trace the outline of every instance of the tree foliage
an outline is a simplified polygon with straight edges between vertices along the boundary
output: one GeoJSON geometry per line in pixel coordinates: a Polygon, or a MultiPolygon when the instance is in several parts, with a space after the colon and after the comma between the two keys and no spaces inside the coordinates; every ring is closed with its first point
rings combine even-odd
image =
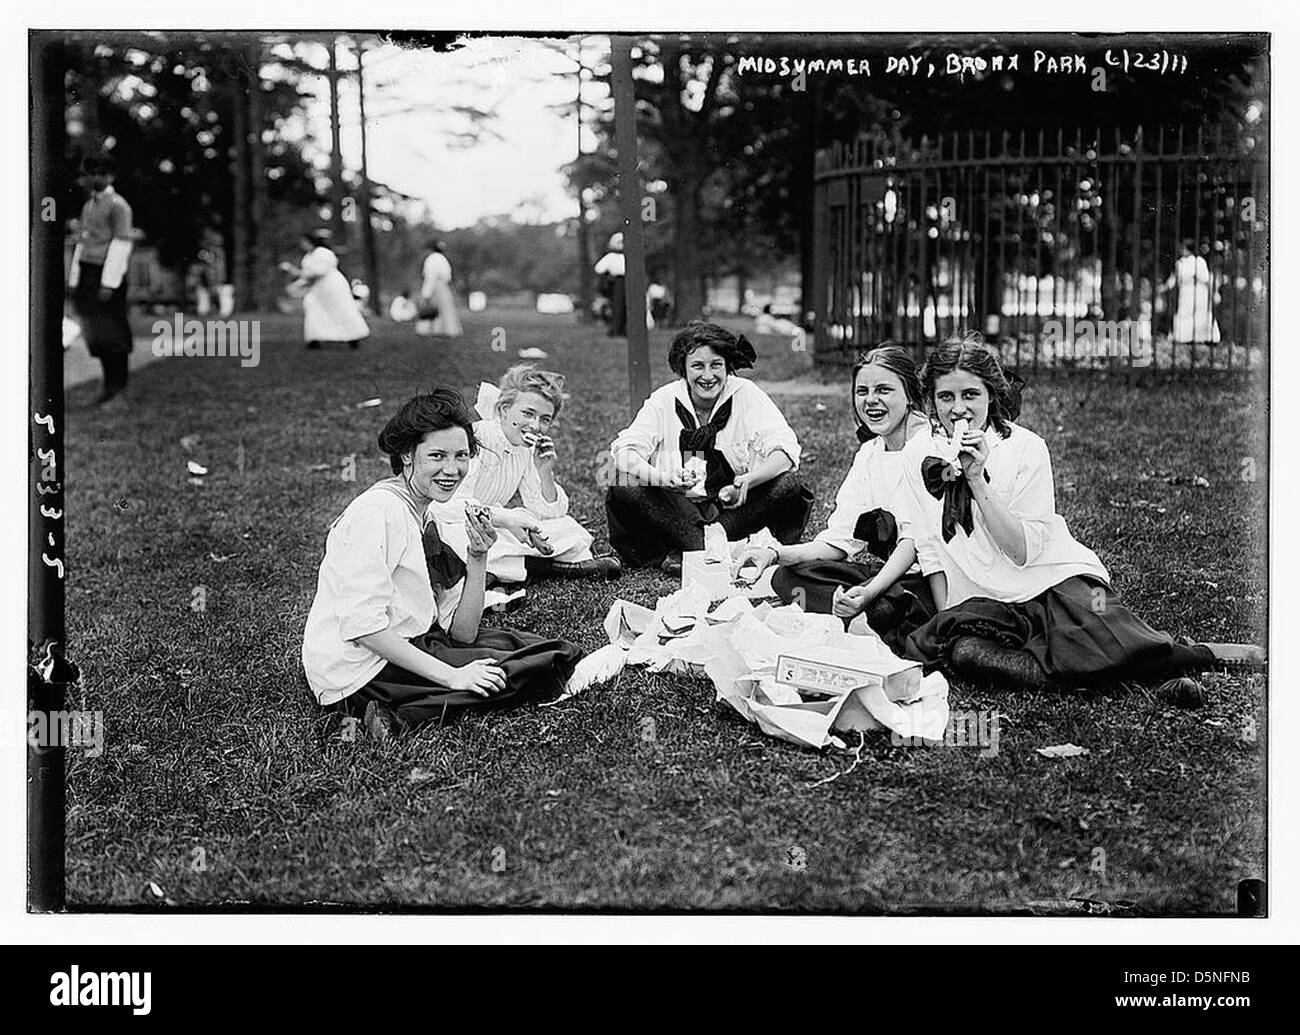
{"type": "MultiPolygon", "coordinates": [[[[1128,36],[1122,41],[1080,36],[876,36],[697,34],[647,37],[634,52],[642,179],[666,184],[664,234],[650,232],[649,261],[669,264],[679,300],[679,316],[687,319],[702,301],[702,279],[798,261],[807,279],[811,261],[814,154],[820,148],[878,130],[910,140],[989,130],[1053,134],[1062,127],[1109,132],[1138,125],[1227,125],[1227,132],[1259,133],[1244,122],[1246,110],[1267,100],[1266,41],[1262,36],[1180,38],[1128,36]],[[963,76],[886,74],[886,57],[907,54],[943,69],[949,52],[986,57],[1020,55],[1018,72],[988,70],[963,76]],[[1177,75],[1144,75],[1105,64],[1105,49],[1126,46],[1133,52],[1175,48],[1188,56],[1187,72],[1177,75]],[[852,76],[817,69],[801,77],[740,70],[741,58],[870,61],[873,74],[852,76]],[[1033,73],[1034,51],[1050,54],[1081,53],[1087,73],[1033,73]],[[1091,71],[1106,66],[1105,90],[1096,90],[1091,71]]],[[[604,188],[593,187],[605,224],[616,225],[614,163],[590,155],[584,172],[605,174],[604,188]]],[[[603,150],[614,150],[612,110],[599,120],[603,150]]]]}

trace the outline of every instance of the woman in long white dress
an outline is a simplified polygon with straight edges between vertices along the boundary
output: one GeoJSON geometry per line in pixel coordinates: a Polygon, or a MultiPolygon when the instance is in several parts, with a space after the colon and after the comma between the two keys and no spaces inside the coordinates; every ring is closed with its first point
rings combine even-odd
{"type": "Polygon", "coordinates": [[[463,332],[451,286],[452,272],[450,264],[444,253],[440,242],[435,241],[428,243],[429,252],[422,265],[422,281],[419,305],[420,316],[416,328],[418,334],[451,337],[459,337],[463,332]]]}
{"type": "Polygon", "coordinates": [[[1172,338],[1175,343],[1219,343],[1220,331],[1214,316],[1211,277],[1209,267],[1204,258],[1194,253],[1193,243],[1189,240],[1183,243],[1181,256],[1176,262],[1174,272],[1166,283],[1170,288],[1177,287],[1177,297],[1172,338]]]}
{"type": "Polygon", "coordinates": [[[344,342],[354,349],[371,332],[357,305],[349,282],[339,269],[337,256],[328,246],[330,236],[327,230],[316,230],[303,236],[304,255],[300,268],[284,263],[281,268],[297,278],[290,288],[290,293],[302,298],[304,318],[304,339],[308,348],[316,349],[326,342],[344,342]]]}

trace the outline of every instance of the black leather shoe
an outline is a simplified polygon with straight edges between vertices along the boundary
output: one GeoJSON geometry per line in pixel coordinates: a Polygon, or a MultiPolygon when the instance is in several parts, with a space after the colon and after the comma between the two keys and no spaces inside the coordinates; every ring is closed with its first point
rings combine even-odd
{"type": "Polygon", "coordinates": [[[1192,709],[1201,707],[1205,703],[1204,686],[1192,677],[1183,676],[1165,681],[1153,689],[1160,699],[1181,708],[1192,709]]]}
{"type": "Polygon", "coordinates": [[[605,557],[573,562],[550,561],[546,569],[553,575],[564,578],[604,578],[610,581],[619,578],[622,573],[621,563],[614,557],[605,557]]]}

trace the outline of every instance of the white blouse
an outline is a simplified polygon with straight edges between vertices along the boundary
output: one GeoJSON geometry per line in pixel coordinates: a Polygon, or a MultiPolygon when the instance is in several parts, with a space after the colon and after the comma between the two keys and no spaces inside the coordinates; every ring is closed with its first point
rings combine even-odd
{"type": "Polygon", "coordinates": [[[439,284],[450,284],[452,277],[452,272],[449,260],[440,252],[431,252],[426,258],[422,266],[422,276],[421,295],[427,297],[431,295],[439,284]]]}
{"type": "MultiPolygon", "coordinates": [[[[837,493],[835,505],[826,528],[815,536],[814,541],[826,543],[843,551],[849,561],[867,547],[867,543],[853,535],[858,519],[863,513],[879,508],[891,513],[900,529],[908,518],[901,510],[911,505],[911,493],[907,484],[905,450],[887,451],[883,439],[875,437],[862,444],[856,454],[852,465],[837,493]]],[[[911,570],[918,570],[915,563],[911,570]]]]}
{"type": "Polygon", "coordinates": [[[626,259],[623,252],[608,252],[594,265],[594,271],[599,275],[607,274],[614,277],[625,277],[626,259]]]}
{"type": "MultiPolygon", "coordinates": [[[[556,481],[556,499],[551,503],[542,494],[540,475],[536,466],[534,448],[526,445],[514,445],[509,442],[499,420],[491,418],[474,422],[474,433],[479,445],[479,452],[471,461],[466,477],[456,491],[453,500],[473,500],[485,506],[506,506],[518,494],[524,508],[542,520],[566,516],[570,502],[563,488],[556,481]]],[[[445,521],[450,511],[444,512],[445,504],[430,509],[445,521]]],[[[456,507],[451,510],[462,514],[462,508],[456,507]]]]}
{"type": "Polygon", "coordinates": [[[989,478],[988,486],[1021,521],[1026,540],[1026,562],[1019,566],[1000,549],[988,530],[978,503],[972,503],[973,534],[968,536],[960,526],[947,544],[942,537],[942,499],[936,499],[925,489],[920,465],[927,456],[945,456],[932,435],[919,434],[904,448],[905,472],[914,504],[900,520],[900,538],[912,537],[915,543],[922,572],[928,575],[942,570],[947,579],[949,607],[973,597],[986,597],[1009,603],[1026,601],[1073,576],[1091,575],[1109,583],[1108,573],[1095,553],[1072,538],[1064,519],[1055,510],[1053,474],[1048,449],[1042,438],[1023,426],[1011,424],[1011,435],[1005,439],[989,428],[984,433],[991,450],[985,468],[989,478]]]}
{"type": "MultiPolygon", "coordinates": [[[[800,448],[794,432],[770,397],[750,380],[729,374],[710,416],[728,399],[733,399],[732,414],[727,424],[716,436],[715,447],[721,452],[737,475],[746,473],[779,449],[789,456],[794,470],[799,466],[800,448]]],[[[617,435],[609,449],[615,458],[629,450],[662,472],[677,471],[682,465],[679,440],[683,426],[674,405],[679,401],[695,417],[686,382],[679,378],[655,390],[644,403],[632,423],[617,435]]]]}
{"type": "Polygon", "coordinates": [[[317,589],[304,632],[302,660],[309,686],[322,706],[337,702],[364,686],[387,664],[381,656],[356,642],[357,638],[388,629],[409,640],[428,631],[436,618],[441,628],[448,628],[461,598],[463,579],[451,588],[432,587],[423,547],[421,524],[411,504],[379,482],[355,497],[329,529],[317,589]]]}

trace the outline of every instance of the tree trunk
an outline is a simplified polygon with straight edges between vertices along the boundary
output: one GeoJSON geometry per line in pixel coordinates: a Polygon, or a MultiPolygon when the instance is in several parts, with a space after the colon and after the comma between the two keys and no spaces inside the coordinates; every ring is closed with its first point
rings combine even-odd
{"type": "Polygon", "coordinates": [[[657,87],[661,128],[659,135],[673,171],[668,180],[675,211],[673,238],[674,269],[673,273],[674,323],[680,325],[702,316],[706,298],[699,236],[705,231],[701,210],[702,188],[708,173],[704,166],[704,148],[709,132],[707,111],[713,102],[710,96],[705,97],[699,112],[688,111],[680,101],[685,86],[682,65],[683,52],[680,41],[668,35],[660,43],[660,60],[664,71],[662,83],[657,87]]]}
{"type": "Polygon", "coordinates": [[[703,229],[700,209],[702,178],[688,170],[678,181],[675,203],[677,217],[674,236],[674,274],[675,324],[680,325],[702,316],[706,299],[699,241],[703,229]]]}
{"type": "Polygon", "coordinates": [[[744,267],[739,267],[736,272],[736,287],[737,299],[735,311],[737,315],[743,315],[745,302],[745,296],[749,286],[749,271],[744,267]]]}
{"type": "Polygon", "coordinates": [[[370,291],[368,303],[370,310],[377,315],[381,312],[381,297],[378,258],[372,216],[372,198],[371,185],[368,177],[367,134],[365,107],[364,62],[365,49],[358,43],[357,55],[358,63],[357,76],[360,124],[361,164],[361,196],[358,202],[358,215],[360,222],[366,270],[366,282],[370,291]]]}
{"type": "Polygon", "coordinates": [[[579,312],[578,317],[581,322],[591,321],[593,298],[593,266],[590,243],[590,229],[585,216],[585,203],[582,197],[582,189],[579,187],[579,209],[577,227],[577,238],[579,273],[579,312]]]}
{"type": "Polygon", "coordinates": [[[233,115],[233,145],[231,151],[232,199],[230,246],[229,254],[236,309],[243,310],[251,306],[252,278],[249,266],[250,244],[248,152],[249,123],[246,85],[242,76],[232,75],[227,80],[233,115]]]}
{"type": "Polygon", "coordinates": [[[813,90],[803,90],[804,105],[795,152],[798,182],[805,185],[800,200],[797,228],[799,251],[800,289],[799,311],[796,318],[801,326],[808,326],[808,313],[821,305],[821,299],[814,302],[815,262],[814,250],[815,158],[818,141],[817,132],[817,117],[821,106],[823,78],[815,78],[813,90]]]}
{"type": "Polygon", "coordinates": [[[582,173],[583,148],[582,139],[584,108],[582,96],[583,73],[585,69],[581,36],[577,44],[577,85],[575,98],[577,133],[576,147],[578,172],[577,197],[578,217],[576,227],[578,255],[579,299],[578,319],[581,323],[592,319],[593,292],[593,275],[589,229],[585,213],[584,184],[585,177],[582,173]]]}
{"type": "Polygon", "coordinates": [[[260,82],[261,46],[252,42],[246,50],[247,68],[248,128],[247,132],[252,248],[249,264],[251,269],[249,305],[258,310],[269,308],[268,286],[272,279],[271,260],[268,236],[269,230],[267,189],[262,134],[265,127],[260,82]]]}
{"type": "Polygon", "coordinates": [[[105,134],[102,123],[102,99],[100,91],[102,80],[98,73],[92,47],[73,44],[69,48],[69,85],[71,98],[77,102],[81,110],[83,128],[80,141],[85,155],[97,153],[102,149],[105,134]]]}
{"type": "Polygon", "coordinates": [[[343,210],[345,194],[341,154],[341,139],[338,86],[339,72],[337,63],[336,40],[331,38],[328,43],[328,64],[327,75],[330,103],[331,150],[330,158],[331,180],[331,222],[334,233],[336,249],[344,243],[345,226],[343,220],[343,210]]]}

